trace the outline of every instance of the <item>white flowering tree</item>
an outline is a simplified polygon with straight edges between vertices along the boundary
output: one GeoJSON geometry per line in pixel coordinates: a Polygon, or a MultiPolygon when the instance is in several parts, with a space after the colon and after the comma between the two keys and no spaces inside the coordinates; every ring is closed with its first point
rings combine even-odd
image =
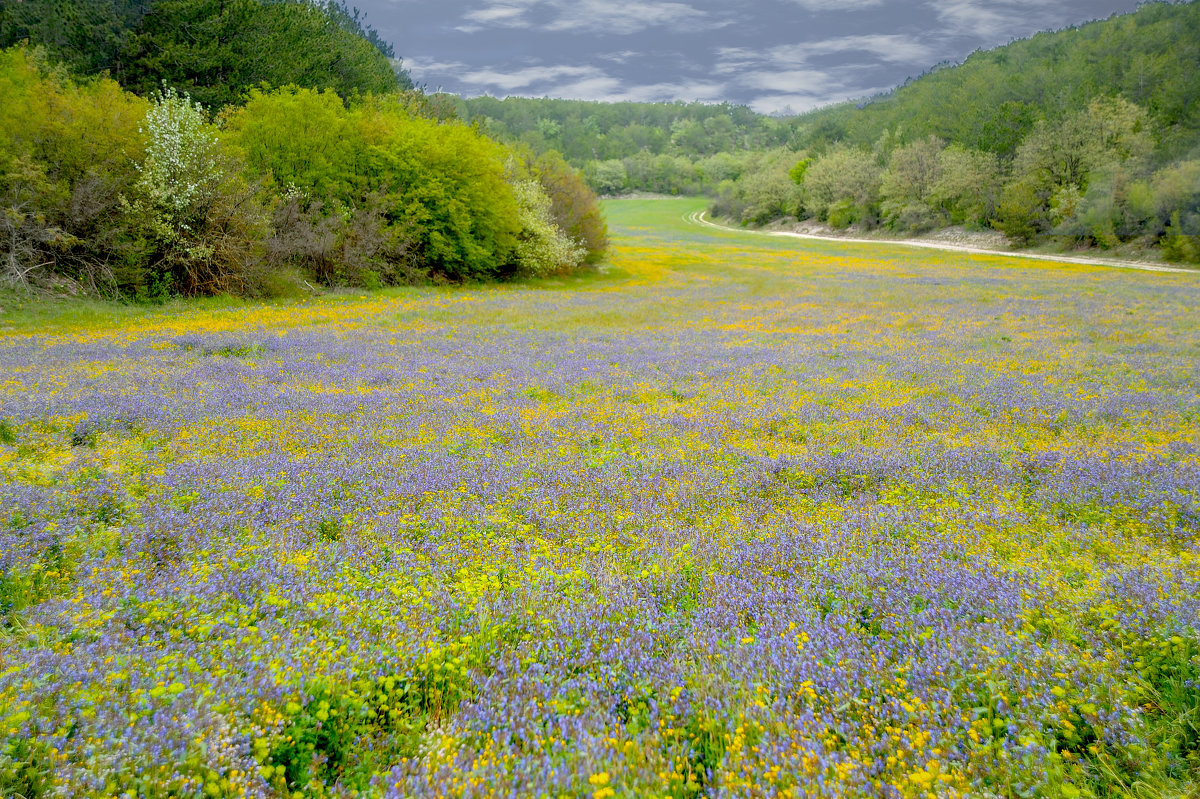
{"type": "Polygon", "coordinates": [[[217,139],[206,121],[202,107],[185,95],[180,95],[168,87],[155,98],[147,114],[143,131],[147,138],[145,156],[138,168],[140,174],[138,184],[140,194],[156,213],[165,233],[174,238],[191,230],[211,202],[221,182],[222,172],[217,156],[217,139]]]}
{"type": "Polygon", "coordinates": [[[519,219],[522,229],[516,248],[516,256],[522,272],[529,275],[540,276],[569,271],[582,264],[587,253],[581,245],[562,232],[553,221],[550,200],[536,179],[510,178],[510,184],[517,202],[519,219]]]}
{"type": "Polygon", "coordinates": [[[208,124],[201,105],[167,87],[154,98],[141,130],[146,140],[145,155],[137,165],[138,175],[133,199],[125,202],[126,211],[142,225],[147,239],[157,243],[144,290],[151,297],[172,293],[246,292],[246,268],[254,261],[254,247],[264,234],[265,218],[256,187],[246,184],[236,163],[220,148],[215,128],[208,124]]]}

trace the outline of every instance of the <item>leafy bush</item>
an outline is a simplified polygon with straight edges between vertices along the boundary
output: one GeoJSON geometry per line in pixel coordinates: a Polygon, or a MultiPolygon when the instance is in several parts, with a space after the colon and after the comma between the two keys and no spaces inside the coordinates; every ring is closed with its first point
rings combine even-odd
{"type": "Polygon", "coordinates": [[[532,276],[542,276],[566,272],[580,266],[586,254],[586,250],[557,227],[551,213],[551,202],[536,179],[514,176],[510,184],[518,205],[518,218],[522,227],[514,252],[518,272],[532,276]]]}
{"type": "Polygon", "coordinates": [[[796,155],[786,148],[759,154],[756,159],[742,162],[742,170],[735,179],[725,179],[716,190],[717,198],[711,210],[715,215],[736,220],[744,224],[762,224],[774,218],[795,215],[800,211],[802,192],[792,173],[796,165],[796,155]]]}
{"type": "Polygon", "coordinates": [[[376,201],[386,225],[381,235],[387,243],[374,254],[403,251],[403,263],[393,265],[398,272],[414,262],[429,273],[453,280],[497,278],[508,274],[521,229],[517,201],[505,178],[506,150],[463,124],[415,118],[387,98],[370,98],[346,108],[334,93],[293,87],[272,91],[253,90],[246,105],[225,115],[224,136],[243,153],[252,174],[296,189],[322,202],[322,214],[357,214],[376,201]]]}
{"type": "Polygon", "coordinates": [[[936,226],[944,220],[940,209],[936,207],[933,198],[934,187],[942,178],[942,152],[945,144],[936,138],[929,137],[898,148],[892,152],[887,169],[883,173],[880,190],[882,212],[885,222],[894,227],[916,231],[936,226]]]}
{"type": "Polygon", "coordinates": [[[146,117],[146,155],[137,166],[139,177],[124,205],[127,215],[136,223],[144,244],[145,271],[135,289],[144,297],[158,299],[173,293],[191,294],[247,291],[245,268],[255,257],[257,244],[264,237],[266,220],[253,188],[240,178],[238,164],[220,149],[215,130],[207,124],[202,106],[168,88],[153,100],[146,117]]]}
{"type": "Polygon", "coordinates": [[[583,176],[572,167],[556,151],[543,154],[530,165],[550,203],[550,214],[557,228],[584,248],[586,263],[595,263],[603,258],[608,245],[607,228],[596,195],[588,185],[583,176]]]}
{"type": "Polygon", "coordinates": [[[271,235],[266,242],[266,260],[272,274],[287,274],[289,270],[296,270],[326,285],[347,285],[375,288],[381,285],[413,282],[421,276],[410,236],[402,229],[390,229],[382,209],[380,194],[369,194],[359,208],[327,214],[324,203],[294,189],[287,192],[273,212],[271,235]]]}
{"type": "Polygon", "coordinates": [[[947,215],[952,224],[986,224],[994,218],[1001,184],[1001,169],[997,157],[992,153],[969,149],[958,144],[952,144],[940,153],[940,175],[932,187],[931,201],[947,215]]]}
{"type": "Polygon", "coordinates": [[[590,162],[587,169],[588,181],[593,189],[603,195],[615,195],[624,192],[627,186],[629,177],[624,162],[619,159],[611,159],[603,161],[590,162]]]}
{"type": "Polygon", "coordinates": [[[137,178],[135,162],[141,156],[145,139],[140,127],[148,106],[144,100],[122,91],[114,81],[101,79],[79,83],[71,80],[63,69],[49,66],[43,52],[19,47],[0,52],[0,181],[0,258],[3,282],[21,286],[48,286],[55,276],[69,278],[96,292],[114,292],[121,272],[136,247],[120,208],[120,196],[130,191],[137,178]]]}
{"type": "Polygon", "coordinates": [[[804,199],[806,208],[818,218],[824,220],[828,218],[835,205],[841,204],[836,214],[840,220],[851,217],[853,221],[870,221],[878,210],[879,194],[882,181],[882,172],[873,154],[867,151],[837,146],[818,158],[809,166],[804,177],[804,199]]]}
{"type": "Polygon", "coordinates": [[[1171,223],[1162,238],[1161,242],[1164,258],[1169,261],[1180,262],[1200,263],[1200,214],[1191,214],[1184,220],[1177,211],[1171,216],[1171,223]]]}

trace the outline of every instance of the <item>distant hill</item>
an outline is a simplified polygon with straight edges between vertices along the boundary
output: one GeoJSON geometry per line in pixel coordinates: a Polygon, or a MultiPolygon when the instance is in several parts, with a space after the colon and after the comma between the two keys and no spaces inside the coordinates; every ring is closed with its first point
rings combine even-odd
{"type": "Polygon", "coordinates": [[[1001,229],[1017,244],[1059,239],[1068,246],[1092,245],[1141,253],[1158,246],[1171,259],[1200,261],[1200,0],[1185,3],[1149,2],[1135,12],[1025,39],[972,55],[959,65],[943,64],[889,92],[862,102],[840,104],[787,119],[764,117],[745,107],[691,103],[594,103],[558,100],[476,98],[459,101],[462,117],[484,121],[489,132],[540,151],[556,148],[585,170],[594,189],[609,194],[638,191],[715,196],[714,213],[751,225],[786,217],[812,219],[836,228],[884,226],[903,234],[956,225],[1001,229]]]}
{"type": "Polygon", "coordinates": [[[686,103],[605,102],[519,97],[497,98],[487,96],[457,100],[459,115],[466,120],[485,120],[489,131],[502,138],[523,142],[537,151],[556,150],[578,167],[592,161],[627,158],[639,153],[681,155],[700,158],[723,152],[794,145],[796,125],[788,121],[761,115],[747,107],[730,104],[686,103]]]}
{"type": "Polygon", "coordinates": [[[798,116],[797,145],[818,148],[836,141],[870,146],[888,131],[910,141],[930,135],[969,147],[1008,157],[1039,120],[1059,121],[1097,97],[1118,96],[1146,109],[1154,125],[1163,158],[1173,158],[1196,146],[1200,137],[1200,2],[1148,3],[1135,12],[1025,39],[988,51],[976,52],[958,66],[942,66],[862,105],[849,103],[798,116]]]}

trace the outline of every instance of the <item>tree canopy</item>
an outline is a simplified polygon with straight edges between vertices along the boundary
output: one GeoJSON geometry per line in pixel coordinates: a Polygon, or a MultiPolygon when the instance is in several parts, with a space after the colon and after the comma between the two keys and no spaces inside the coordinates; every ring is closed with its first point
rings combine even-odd
{"type": "Polygon", "coordinates": [[[26,40],[46,48],[51,55],[84,75],[107,71],[125,86],[145,96],[165,85],[185,93],[211,109],[239,102],[251,87],[293,85],[337,91],[341,94],[381,93],[412,86],[389,45],[342,1],[315,3],[298,0],[28,0],[6,4],[0,15],[0,47],[26,40]]]}

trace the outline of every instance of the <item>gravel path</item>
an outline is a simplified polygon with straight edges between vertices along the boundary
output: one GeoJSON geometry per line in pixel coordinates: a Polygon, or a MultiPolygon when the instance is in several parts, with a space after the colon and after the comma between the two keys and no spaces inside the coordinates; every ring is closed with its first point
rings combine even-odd
{"type": "Polygon", "coordinates": [[[1200,274],[1200,270],[1162,266],[1156,264],[1077,256],[1041,254],[990,249],[925,240],[897,239],[870,239],[828,236],[781,231],[758,231],[726,226],[708,220],[704,211],[684,215],[686,220],[695,224],[724,231],[768,236],[850,243],[883,244],[968,253],[969,254],[992,255],[1085,265],[1104,266],[1153,272],[1200,274]]]}

